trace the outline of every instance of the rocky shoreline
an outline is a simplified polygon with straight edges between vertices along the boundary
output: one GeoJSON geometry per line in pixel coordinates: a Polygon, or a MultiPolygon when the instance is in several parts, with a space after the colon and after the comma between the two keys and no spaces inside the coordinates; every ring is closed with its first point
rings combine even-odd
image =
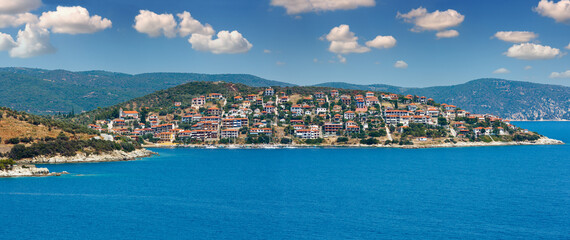
{"type": "Polygon", "coordinates": [[[521,142],[474,142],[441,143],[437,144],[411,145],[399,145],[395,144],[385,145],[381,144],[375,145],[355,144],[351,145],[333,144],[307,145],[309,144],[241,144],[225,145],[221,144],[215,145],[180,145],[170,144],[166,145],[158,144],[149,144],[143,145],[143,147],[152,148],[201,148],[224,149],[260,149],[291,148],[400,148],[407,149],[430,148],[442,148],[465,147],[479,147],[502,146],[531,145],[561,145],[566,143],[559,140],[543,137],[535,141],[521,142]]]}
{"type": "Polygon", "coordinates": [[[138,149],[131,152],[127,152],[116,150],[112,152],[99,154],[96,155],[94,154],[89,155],[83,152],[79,153],[75,156],[68,157],[62,156],[57,156],[51,157],[41,156],[35,157],[31,159],[23,159],[18,161],[18,163],[43,164],[50,164],[73,163],[103,162],[126,161],[138,159],[151,156],[157,154],[149,150],[142,148],[143,149],[138,149]]]}
{"type": "Polygon", "coordinates": [[[39,168],[34,165],[22,164],[17,164],[12,166],[13,167],[9,170],[0,170],[0,177],[30,177],[53,176],[59,176],[63,174],[69,174],[66,172],[51,172],[46,168],[39,168]]]}

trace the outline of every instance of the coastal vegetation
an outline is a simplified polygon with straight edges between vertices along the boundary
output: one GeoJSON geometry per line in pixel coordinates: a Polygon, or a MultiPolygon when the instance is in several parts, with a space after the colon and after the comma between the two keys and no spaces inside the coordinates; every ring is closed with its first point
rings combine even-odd
{"type": "Polygon", "coordinates": [[[45,141],[34,143],[29,146],[26,146],[22,144],[18,144],[13,147],[10,152],[5,154],[6,157],[16,160],[27,158],[33,158],[39,156],[44,156],[51,157],[60,155],[61,156],[74,156],[79,152],[84,152],[90,154],[98,154],[105,153],[117,150],[127,152],[131,152],[140,147],[141,146],[130,142],[117,142],[93,139],[87,140],[66,140],[58,139],[53,141],[45,141]]]}

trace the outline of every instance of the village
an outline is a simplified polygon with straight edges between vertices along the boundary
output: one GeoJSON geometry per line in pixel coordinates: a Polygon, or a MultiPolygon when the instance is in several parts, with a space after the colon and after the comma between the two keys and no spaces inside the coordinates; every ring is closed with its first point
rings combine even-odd
{"type": "Polygon", "coordinates": [[[278,92],[273,88],[266,88],[255,94],[225,96],[219,93],[212,93],[193,97],[190,105],[179,102],[173,102],[169,109],[120,109],[117,118],[94,121],[90,128],[119,137],[125,137],[143,143],[151,143],[167,145],[180,144],[196,144],[200,145],[223,144],[273,144],[296,145],[312,144],[331,145],[425,145],[454,142],[485,142],[523,140],[533,140],[527,130],[517,128],[508,120],[487,114],[472,114],[453,105],[435,103],[433,99],[421,96],[376,93],[371,91],[354,94],[341,94],[338,90],[318,91],[311,94],[303,94],[283,91],[278,92]]]}

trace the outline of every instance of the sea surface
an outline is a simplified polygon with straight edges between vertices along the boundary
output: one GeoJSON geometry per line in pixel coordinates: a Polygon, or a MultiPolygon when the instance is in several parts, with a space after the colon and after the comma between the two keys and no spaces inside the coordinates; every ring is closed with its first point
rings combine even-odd
{"type": "MultiPolygon", "coordinates": [[[[127,162],[45,165],[52,171],[69,171],[71,175],[52,177],[0,179],[0,239],[570,239],[570,145],[555,146],[519,146],[428,149],[252,149],[235,150],[199,149],[154,149],[160,156],[127,162]]],[[[570,122],[518,122],[519,126],[570,143],[570,122]]]]}

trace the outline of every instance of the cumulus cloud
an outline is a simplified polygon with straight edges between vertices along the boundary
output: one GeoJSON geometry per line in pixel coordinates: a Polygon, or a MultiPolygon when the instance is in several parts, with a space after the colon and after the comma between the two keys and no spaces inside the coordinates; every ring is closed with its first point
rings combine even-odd
{"type": "Polygon", "coordinates": [[[439,38],[451,38],[459,36],[459,32],[455,30],[444,30],[446,31],[441,31],[436,33],[436,37],[439,38]]]}
{"type": "Polygon", "coordinates": [[[265,49],[264,48],[263,53],[268,54],[272,53],[271,52],[271,50],[265,49]]]}
{"type": "Polygon", "coordinates": [[[39,27],[48,28],[55,33],[78,34],[94,33],[111,27],[112,23],[110,20],[97,15],[90,16],[88,10],[80,6],[68,7],[58,6],[55,11],[44,12],[39,19],[39,27]]]}
{"type": "Polygon", "coordinates": [[[538,37],[538,35],[533,32],[525,31],[499,31],[493,36],[503,41],[515,43],[519,43],[528,42],[538,37]]]}
{"type": "Polygon", "coordinates": [[[449,9],[445,11],[441,11],[437,10],[433,12],[429,13],[426,8],[420,7],[416,9],[412,9],[410,12],[403,14],[398,12],[396,17],[402,19],[406,22],[414,24],[414,27],[410,30],[415,32],[430,31],[438,31],[440,36],[437,37],[439,38],[447,36],[454,37],[458,35],[457,31],[453,32],[445,31],[446,29],[460,25],[464,20],[464,16],[455,10],[449,9]]]}
{"type": "Polygon", "coordinates": [[[564,72],[552,72],[549,77],[552,78],[570,78],[570,70],[568,70],[564,72]]]}
{"type": "Polygon", "coordinates": [[[496,69],[496,70],[492,72],[495,74],[503,74],[510,73],[510,71],[508,69],[504,68],[498,68],[500,69],[496,69]]]}
{"type": "Polygon", "coordinates": [[[570,0],[561,0],[556,3],[554,1],[546,0],[542,0],[537,4],[539,5],[533,9],[542,16],[553,18],[557,22],[561,22],[570,23],[570,0]]]}
{"type": "Polygon", "coordinates": [[[339,54],[338,56],[337,54],[337,57],[340,63],[346,63],[347,59],[346,61],[346,58],[339,54]]]}
{"type": "Polygon", "coordinates": [[[134,27],[138,32],[147,34],[151,37],[158,37],[163,35],[169,38],[176,37],[177,33],[177,23],[174,18],[173,14],[157,14],[151,11],[145,10],[140,10],[139,14],[135,18],[135,23],[134,27]]]}
{"type": "Polygon", "coordinates": [[[0,0],[0,13],[3,14],[13,14],[29,12],[29,11],[34,10],[38,8],[42,5],[42,1],[40,0],[0,0]]]}
{"type": "Polygon", "coordinates": [[[209,35],[214,35],[215,33],[214,29],[209,24],[203,25],[197,20],[193,18],[189,12],[185,11],[183,13],[179,14],[177,14],[178,18],[181,20],[179,26],[179,32],[180,36],[184,37],[189,35],[192,34],[199,34],[206,35],[211,36],[209,35]]]}
{"type": "Polygon", "coordinates": [[[20,13],[16,14],[0,14],[0,28],[12,27],[16,27],[27,24],[28,23],[35,23],[38,21],[38,17],[36,15],[29,13],[20,13]]]}
{"type": "Polygon", "coordinates": [[[7,51],[17,46],[17,45],[13,38],[9,35],[4,33],[0,33],[0,51],[7,51]]]}
{"type": "Polygon", "coordinates": [[[374,39],[370,41],[366,42],[366,46],[375,48],[380,49],[387,48],[391,48],[395,46],[397,42],[395,38],[392,36],[381,36],[379,35],[374,39]]]}
{"type": "Polygon", "coordinates": [[[405,69],[408,67],[408,64],[405,62],[401,60],[398,60],[394,65],[394,67],[398,68],[405,69]]]}
{"type": "Polygon", "coordinates": [[[308,12],[334,11],[335,10],[346,10],[355,9],[359,7],[370,7],[375,6],[375,0],[271,0],[271,5],[274,6],[285,7],[287,14],[293,15],[308,12]]]}
{"type": "Polygon", "coordinates": [[[200,51],[208,51],[217,54],[227,53],[231,54],[238,53],[243,53],[248,51],[252,48],[252,44],[248,42],[248,40],[242,36],[242,34],[236,31],[228,32],[230,31],[220,31],[217,35],[217,39],[212,39],[212,36],[205,35],[199,34],[192,34],[189,40],[188,40],[191,45],[193,49],[200,51]]]}
{"type": "Polygon", "coordinates": [[[370,51],[369,47],[361,46],[357,41],[358,39],[353,32],[351,32],[348,25],[342,24],[341,26],[335,27],[327,34],[326,39],[331,43],[329,47],[329,51],[335,53],[343,54],[352,53],[362,53],[370,51]]]}
{"type": "Polygon", "coordinates": [[[570,43],[564,48],[570,50],[570,43]]]}
{"type": "Polygon", "coordinates": [[[16,46],[10,49],[9,53],[11,57],[20,58],[28,58],[41,55],[46,54],[52,53],[56,51],[54,47],[50,44],[50,34],[48,30],[32,24],[27,24],[24,30],[19,30],[17,37],[16,46]]]}
{"type": "Polygon", "coordinates": [[[563,55],[559,49],[532,43],[521,43],[523,44],[514,45],[509,48],[508,51],[504,53],[506,56],[519,59],[528,60],[535,60],[550,59],[563,55]]]}
{"type": "Polygon", "coordinates": [[[526,66],[525,65],[524,70],[528,70],[532,69],[532,66],[528,66],[530,65],[526,66]]]}

